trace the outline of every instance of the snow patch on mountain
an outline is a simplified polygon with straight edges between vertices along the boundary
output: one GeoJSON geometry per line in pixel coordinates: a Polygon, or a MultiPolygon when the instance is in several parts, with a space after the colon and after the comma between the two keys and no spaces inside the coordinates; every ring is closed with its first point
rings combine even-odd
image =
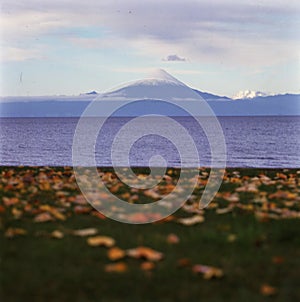
{"type": "Polygon", "coordinates": [[[248,90],[244,90],[246,91],[240,91],[231,98],[235,100],[242,99],[252,99],[258,97],[264,97],[269,95],[265,93],[264,92],[248,90]]]}

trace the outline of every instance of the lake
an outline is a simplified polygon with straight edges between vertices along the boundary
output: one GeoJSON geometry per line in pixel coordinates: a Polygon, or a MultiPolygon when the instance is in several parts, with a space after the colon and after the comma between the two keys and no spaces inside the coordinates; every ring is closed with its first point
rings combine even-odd
{"type": "MultiPolygon", "coordinates": [[[[226,143],[227,153],[227,167],[256,167],[265,168],[300,167],[300,117],[269,116],[267,117],[219,117],[219,121],[222,127],[226,143]]],[[[72,165],[72,144],[78,118],[0,118],[0,125],[0,165],[42,165],[61,166],[72,165]]],[[[151,134],[136,141],[131,148],[129,155],[129,161],[131,166],[148,166],[149,159],[154,155],[162,155],[170,167],[180,167],[180,155],[175,146],[165,138],[151,134]]],[[[98,166],[111,166],[111,146],[116,134],[131,118],[115,117],[106,121],[98,136],[96,147],[96,162],[98,166]]],[[[209,143],[203,131],[192,117],[178,117],[174,119],[185,128],[194,140],[199,153],[201,166],[210,166],[210,154],[209,143]]],[[[161,121],[159,117],[145,118],[132,132],[140,130],[150,124],[160,125],[161,121]]],[[[82,150],[83,166],[85,162],[84,138],[82,144],[82,150]]],[[[126,145],[126,136],[120,144],[119,154],[122,155],[122,143],[126,145]]],[[[197,166],[192,156],[187,166],[197,166]]],[[[173,130],[170,125],[168,130],[171,134],[173,130]]],[[[161,127],[167,127],[163,123],[161,127]]]]}

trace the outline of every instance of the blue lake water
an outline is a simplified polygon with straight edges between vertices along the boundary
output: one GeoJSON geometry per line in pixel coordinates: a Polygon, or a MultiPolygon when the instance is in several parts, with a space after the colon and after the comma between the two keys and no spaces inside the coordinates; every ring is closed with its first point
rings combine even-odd
{"type": "MultiPolygon", "coordinates": [[[[227,153],[227,167],[265,167],[269,168],[290,167],[300,167],[300,117],[220,117],[219,121],[222,127],[226,143],[227,153]]],[[[46,165],[59,166],[72,165],[72,144],[78,118],[0,118],[0,165],[46,165]]],[[[157,135],[148,135],[136,141],[130,150],[129,161],[131,166],[148,166],[149,160],[153,155],[161,155],[170,167],[180,167],[180,155],[176,148],[170,141],[157,135]]],[[[111,146],[116,134],[131,118],[115,117],[106,121],[98,136],[95,152],[97,166],[111,166],[111,146]]],[[[191,117],[179,117],[174,119],[185,128],[194,140],[198,150],[201,166],[210,166],[210,151],[208,141],[204,133],[191,117]]],[[[150,124],[161,125],[160,117],[144,118],[133,132],[139,130],[150,124]]],[[[84,165],[85,145],[83,138],[82,145],[82,156],[84,165]]],[[[188,166],[197,166],[192,156],[188,166]]],[[[123,149],[121,143],[119,150],[120,157],[123,149]]],[[[126,136],[122,143],[126,145],[126,136]]],[[[167,127],[163,123],[161,127],[167,127]]],[[[172,128],[168,129],[172,133],[172,128]]]]}

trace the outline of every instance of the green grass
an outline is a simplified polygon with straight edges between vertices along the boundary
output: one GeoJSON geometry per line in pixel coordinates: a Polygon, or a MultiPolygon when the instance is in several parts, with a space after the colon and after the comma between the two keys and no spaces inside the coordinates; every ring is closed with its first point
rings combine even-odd
{"type": "MultiPolygon", "coordinates": [[[[55,301],[83,302],[88,301],[259,301],[300,301],[300,219],[258,221],[252,213],[236,209],[232,213],[218,215],[212,210],[207,210],[204,223],[189,227],[173,222],[158,223],[143,225],[132,225],[119,223],[108,219],[104,220],[88,215],[72,215],[67,220],[44,223],[34,223],[29,216],[16,220],[6,213],[1,216],[1,234],[0,238],[1,260],[1,302],[28,301],[34,302],[55,301]],[[66,231],[88,227],[94,227],[99,230],[99,234],[113,237],[122,249],[132,248],[141,245],[148,246],[164,253],[165,258],[157,264],[152,272],[141,271],[139,260],[126,259],[129,269],[126,273],[108,273],[104,271],[105,265],[111,262],[106,256],[107,248],[87,246],[86,238],[75,237],[66,231]],[[177,263],[180,258],[189,258],[192,264],[204,264],[222,268],[225,276],[220,279],[204,280],[201,275],[194,274],[190,267],[178,267],[177,263]],[[29,234],[9,239],[2,234],[9,227],[19,227],[27,230],[29,234]],[[260,292],[261,284],[270,284],[278,289],[278,293],[271,297],[264,297],[260,292]],[[166,236],[172,232],[179,236],[180,243],[172,246],[166,242],[166,236]],[[60,240],[51,238],[45,235],[57,229],[66,233],[65,237],[60,240]],[[284,257],[283,263],[274,264],[271,259],[276,256],[284,257]],[[236,234],[236,241],[228,242],[229,234],[236,234]]],[[[241,174],[254,176],[261,172],[255,169],[247,170],[239,169],[241,174]]],[[[51,194],[47,192],[38,196],[47,202],[51,203],[51,194]]],[[[222,190],[231,190],[233,184],[223,185],[222,190]]],[[[7,195],[2,189],[1,196],[7,195]]],[[[274,171],[264,171],[264,173],[274,173],[274,171]]],[[[244,198],[241,203],[248,203],[244,198]]],[[[174,215],[181,215],[180,210],[174,215]]]]}

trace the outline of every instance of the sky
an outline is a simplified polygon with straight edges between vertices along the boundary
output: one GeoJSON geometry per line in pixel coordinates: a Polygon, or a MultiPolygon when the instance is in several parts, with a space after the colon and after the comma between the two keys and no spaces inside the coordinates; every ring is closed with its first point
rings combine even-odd
{"type": "Polygon", "coordinates": [[[231,96],[242,90],[252,90],[270,93],[299,93],[300,67],[299,53],[300,22],[299,18],[300,8],[299,1],[291,0],[256,0],[230,1],[172,0],[94,0],[27,0],[21,1],[1,0],[1,53],[0,95],[4,96],[65,95],[76,95],[94,90],[102,92],[127,81],[144,78],[152,68],[162,68],[189,86],[200,90],[222,95],[231,96]]]}

